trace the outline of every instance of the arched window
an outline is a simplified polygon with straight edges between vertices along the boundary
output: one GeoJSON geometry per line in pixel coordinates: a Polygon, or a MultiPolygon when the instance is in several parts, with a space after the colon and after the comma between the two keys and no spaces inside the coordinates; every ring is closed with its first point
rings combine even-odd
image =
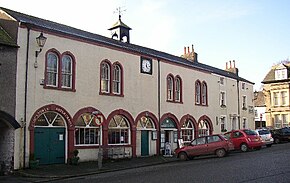
{"type": "Polygon", "coordinates": [[[113,70],[113,93],[116,94],[120,94],[121,92],[121,70],[119,65],[115,64],[114,63],[113,70]]]}
{"type": "Polygon", "coordinates": [[[192,121],[190,120],[185,121],[182,125],[181,130],[181,136],[184,142],[188,143],[192,141],[194,137],[194,126],[192,121]]]}
{"type": "Polygon", "coordinates": [[[96,124],[95,120],[97,120],[92,114],[88,113],[83,113],[83,114],[79,116],[76,122],[75,127],[75,145],[81,146],[82,145],[98,145],[100,141],[101,142],[99,138],[101,138],[101,132],[99,126],[97,125],[96,124]]]}
{"type": "Polygon", "coordinates": [[[104,62],[101,65],[101,92],[108,93],[110,92],[110,67],[108,63],[104,62]]]}
{"type": "Polygon", "coordinates": [[[71,88],[72,86],[72,60],[71,56],[67,55],[64,55],[62,58],[62,76],[61,81],[62,87],[71,88]]]}
{"type": "Polygon", "coordinates": [[[68,91],[75,91],[75,59],[71,53],[67,52],[65,52],[62,56],[56,49],[52,49],[47,52],[46,57],[45,79],[44,88],[55,89],[63,90],[68,91]]]}
{"type": "Polygon", "coordinates": [[[173,101],[173,77],[172,76],[168,76],[167,79],[167,100],[172,101],[173,101]]]}
{"type": "Polygon", "coordinates": [[[201,85],[199,81],[196,81],[195,86],[195,102],[196,104],[200,104],[201,103],[200,99],[201,101],[201,85]]]}
{"type": "Polygon", "coordinates": [[[154,123],[153,122],[151,118],[143,116],[140,120],[138,120],[137,124],[137,128],[142,129],[155,129],[154,123]]]}
{"type": "Polygon", "coordinates": [[[179,77],[176,77],[175,82],[175,100],[176,102],[180,102],[181,100],[181,81],[179,77]]]}
{"type": "Polygon", "coordinates": [[[108,138],[109,144],[130,144],[130,128],[128,120],[123,116],[121,115],[116,115],[110,120],[108,128],[108,138]]]}
{"type": "Polygon", "coordinates": [[[203,120],[202,119],[199,123],[198,128],[199,135],[198,133],[199,136],[204,136],[209,135],[209,126],[207,121],[203,120]]]}
{"type": "Polygon", "coordinates": [[[202,100],[202,105],[207,105],[207,85],[204,81],[202,84],[202,94],[201,92],[202,100]]]}
{"type": "Polygon", "coordinates": [[[65,125],[64,119],[61,116],[61,115],[55,112],[49,111],[44,113],[39,117],[35,123],[35,127],[39,126],[56,127],[54,126],[59,127],[64,127],[65,125]]]}
{"type": "Polygon", "coordinates": [[[57,87],[58,85],[58,69],[59,61],[58,57],[55,53],[51,52],[50,51],[47,55],[47,59],[46,72],[46,85],[49,86],[57,87]]]}

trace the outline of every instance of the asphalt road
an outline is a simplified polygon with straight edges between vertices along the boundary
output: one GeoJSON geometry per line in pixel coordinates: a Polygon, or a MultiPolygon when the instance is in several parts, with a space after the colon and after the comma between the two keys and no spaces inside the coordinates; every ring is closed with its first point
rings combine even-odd
{"type": "Polygon", "coordinates": [[[261,150],[257,150],[244,153],[238,152],[232,152],[229,156],[222,158],[218,158],[213,156],[201,157],[188,161],[180,161],[161,165],[146,167],[114,172],[105,173],[101,174],[55,181],[53,182],[64,183],[94,182],[101,183],[105,182],[116,183],[141,183],[156,182],[160,183],[167,182],[165,183],[178,182],[189,182],[208,183],[212,182],[217,183],[254,183],[258,182],[269,183],[290,183],[290,143],[283,143],[285,144],[274,145],[270,148],[262,148],[261,150]]]}

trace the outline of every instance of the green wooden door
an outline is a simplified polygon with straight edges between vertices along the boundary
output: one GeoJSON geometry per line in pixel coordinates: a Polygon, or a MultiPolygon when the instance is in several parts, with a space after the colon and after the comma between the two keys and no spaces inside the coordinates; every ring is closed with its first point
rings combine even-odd
{"type": "Polygon", "coordinates": [[[149,131],[141,131],[141,156],[148,156],[149,154],[149,131]]]}
{"type": "Polygon", "coordinates": [[[34,135],[35,151],[34,149],[35,156],[40,162],[40,164],[50,164],[65,163],[65,128],[48,128],[36,127],[35,130],[34,135]]]}

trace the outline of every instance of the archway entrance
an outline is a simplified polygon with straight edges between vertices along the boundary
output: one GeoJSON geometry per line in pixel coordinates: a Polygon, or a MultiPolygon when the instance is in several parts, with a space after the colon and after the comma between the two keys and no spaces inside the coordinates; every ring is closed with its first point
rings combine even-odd
{"type": "Polygon", "coordinates": [[[160,147],[161,153],[164,155],[169,155],[169,156],[173,154],[173,150],[177,147],[178,134],[177,133],[177,127],[175,123],[171,118],[166,118],[168,119],[163,120],[161,124],[161,130],[160,147]]]}
{"type": "Polygon", "coordinates": [[[34,137],[34,157],[38,160],[40,164],[50,164],[65,163],[65,157],[66,133],[65,122],[62,116],[56,112],[51,111],[43,113],[35,122],[34,137]]]}

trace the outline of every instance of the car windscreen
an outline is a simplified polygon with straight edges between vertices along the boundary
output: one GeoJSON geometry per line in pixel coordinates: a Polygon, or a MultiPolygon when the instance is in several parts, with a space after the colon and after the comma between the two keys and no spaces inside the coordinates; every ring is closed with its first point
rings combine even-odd
{"type": "Polygon", "coordinates": [[[270,134],[270,131],[266,130],[260,130],[258,131],[259,135],[263,135],[270,134]]]}
{"type": "Polygon", "coordinates": [[[255,131],[251,130],[242,130],[248,135],[257,135],[257,133],[255,131]]]}

